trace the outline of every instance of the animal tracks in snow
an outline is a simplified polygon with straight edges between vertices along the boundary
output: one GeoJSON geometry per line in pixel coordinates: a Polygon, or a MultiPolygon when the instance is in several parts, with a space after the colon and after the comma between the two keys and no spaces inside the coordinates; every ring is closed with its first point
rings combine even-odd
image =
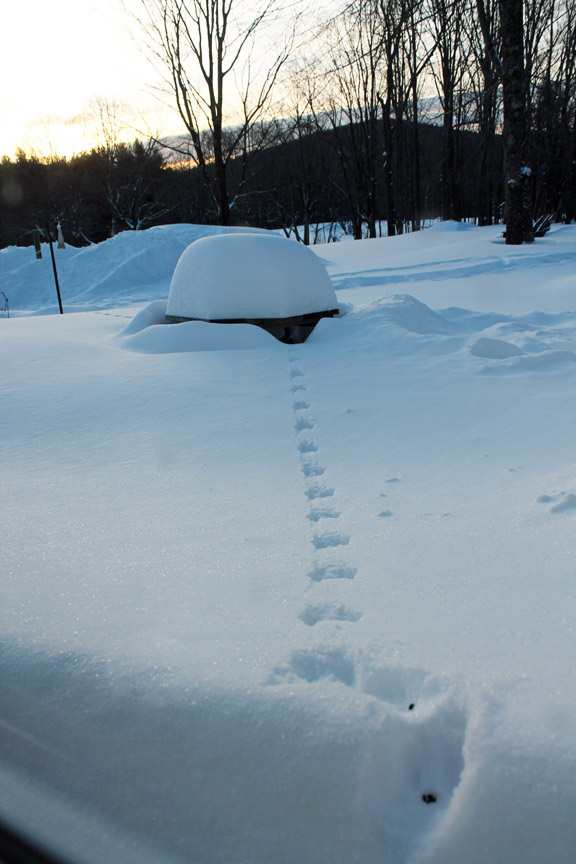
{"type": "Polygon", "coordinates": [[[334,621],[357,621],[362,617],[362,613],[356,612],[345,605],[333,603],[308,604],[299,617],[306,625],[312,627],[321,621],[331,620],[334,621]]]}
{"type": "Polygon", "coordinates": [[[313,507],[308,514],[308,518],[310,521],[317,522],[323,519],[335,519],[340,517],[341,513],[333,508],[329,508],[313,507]]]}
{"type": "Polygon", "coordinates": [[[325,678],[345,684],[351,688],[356,684],[356,669],[353,657],[349,650],[342,647],[321,646],[314,650],[298,650],[293,652],[287,665],[279,667],[275,670],[275,675],[293,680],[300,679],[309,683],[315,682],[325,678]]]}
{"type": "Polygon", "coordinates": [[[315,424],[313,420],[309,418],[305,417],[298,417],[296,420],[294,425],[297,432],[314,429],[315,424]]]}
{"type": "Polygon", "coordinates": [[[350,536],[342,534],[338,532],[325,532],[321,534],[315,533],[312,540],[313,545],[317,549],[323,549],[331,547],[344,546],[348,545],[350,541],[350,536]]]}
{"type": "Polygon", "coordinates": [[[334,489],[320,484],[312,484],[307,487],[305,494],[307,498],[311,500],[321,499],[331,497],[334,495],[334,489]]]}
{"type": "Polygon", "coordinates": [[[301,464],[301,470],[305,477],[311,477],[322,476],[325,472],[325,468],[315,461],[303,460],[301,464]]]}
{"type": "MultiPolygon", "coordinates": [[[[287,662],[275,667],[267,683],[274,685],[300,683],[304,686],[326,682],[353,690],[375,700],[380,712],[366,744],[362,763],[359,767],[359,797],[378,831],[408,856],[410,846],[425,842],[427,834],[448,809],[464,768],[464,743],[468,721],[467,715],[444,683],[435,682],[424,670],[374,667],[374,659],[334,640],[340,631],[354,626],[364,615],[349,602],[358,572],[349,555],[353,544],[351,535],[339,529],[342,511],[338,504],[338,491],[323,479],[330,472],[323,459],[323,451],[312,412],[313,401],[300,351],[292,349],[290,356],[290,374],[296,445],[305,486],[306,518],[310,526],[312,558],[305,607],[297,617],[315,636],[320,633],[321,643],[292,651],[287,662]],[[407,819],[417,829],[408,836],[404,829],[407,819]]],[[[395,499],[395,485],[403,483],[400,475],[385,479],[390,496],[382,493],[383,498],[395,499]]],[[[395,514],[391,508],[374,513],[379,519],[391,519],[395,514]]],[[[571,499],[564,497],[550,502],[554,505],[570,506],[571,499]]]]}
{"type": "Polygon", "coordinates": [[[300,453],[318,452],[319,447],[315,442],[306,440],[298,441],[298,449],[300,453]]]}
{"type": "Polygon", "coordinates": [[[357,569],[349,564],[337,563],[331,563],[321,564],[316,562],[313,569],[308,574],[310,578],[313,582],[320,582],[329,579],[354,579],[357,574],[357,569]]]}
{"type": "Polygon", "coordinates": [[[389,518],[393,516],[394,516],[394,512],[390,510],[385,510],[378,513],[378,517],[381,518],[389,518]]]}
{"type": "MultiPolygon", "coordinates": [[[[305,496],[308,502],[307,521],[316,527],[328,520],[336,526],[343,512],[332,501],[336,493],[334,488],[317,479],[323,476],[327,470],[321,459],[321,446],[315,434],[316,422],[311,413],[313,400],[308,396],[307,377],[300,351],[293,349],[289,353],[291,390],[293,396],[292,407],[297,449],[300,461],[300,469],[305,481],[305,496]],[[306,391],[306,398],[301,394],[306,391]]],[[[354,580],[358,570],[349,562],[346,552],[351,540],[350,535],[338,530],[313,530],[310,541],[313,552],[312,566],[308,573],[310,587],[329,580],[354,580]]],[[[362,617],[362,613],[338,602],[324,599],[322,604],[309,603],[299,617],[302,622],[310,627],[322,622],[356,622],[362,617]]]]}
{"type": "Polygon", "coordinates": [[[542,504],[550,504],[549,512],[553,514],[572,512],[576,514],[576,494],[563,491],[551,495],[547,494],[540,495],[537,499],[537,503],[542,504]]]}

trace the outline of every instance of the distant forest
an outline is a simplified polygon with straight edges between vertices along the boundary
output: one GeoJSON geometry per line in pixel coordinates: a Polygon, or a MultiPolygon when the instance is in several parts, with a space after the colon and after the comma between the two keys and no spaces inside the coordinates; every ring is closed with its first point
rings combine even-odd
{"type": "MultiPolygon", "coordinates": [[[[32,244],[34,231],[55,237],[58,223],[68,243],[83,245],[104,240],[119,232],[169,223],[231,224],[281,229],[306,243],[314,242],[315,224],[337,225],[356,238],[418,230],[426,219],[475,220],[480,226],[503,222],[512,191],[520,189],[529,216],[569,222],[576,218],[576,4],[546,0],[354,0],[315,33],[314,62],[290,64],[290,47],[286,44],[258,92],[260,101],[250,108],[248,89],[244,95],[244,120],[225,125],[226,106],[212,95],[224,92],[223,86],[208,87],[209,96],[200,97],[182,70],[182,58],[165,35],[171,26],[189,34],[188,54],[194,58],[194,29],[180,18],[187,7],[170,0],[156,0],[158,52],[174,75],[174,99],[184,125],[182,137],[124,143],[109,123],[100,146],[70,158],[44,158],[23,151],[0,162],[0,246],[32,244]],[[272,101],[284,69],[291,72],[282,78],[283,98],[272,101]],[[203,121],[198,106],[205,106],[203,121]]],[[[200,70],[208,83],[221,84],[229,70],[217,66],[200,70]]],[[[218,9],[224,0],[202,0],[203,7],[218,9]]],[[[251,38],[261,22],[260,18],[248,25],[251,38]]]]}

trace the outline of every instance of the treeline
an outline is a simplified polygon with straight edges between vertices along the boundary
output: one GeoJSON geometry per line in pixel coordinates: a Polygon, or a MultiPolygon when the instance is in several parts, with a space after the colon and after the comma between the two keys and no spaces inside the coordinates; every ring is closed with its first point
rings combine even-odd
{"type": "MultiPolygon", "coordinates": [[[[187,163],[168,161],[166,149],[138,142],[107,149],[100,148],[68,159],[44,159],[20,152],[14,160],[4,159],[0,164],[0,186],[3,198],[0,220],[0,246],[32,244],[35,229],[45,238],[49,230],[54,239],[59,224],[68,243],[78,246],[99,242],[125,230],[137,230],[160,224],[186,222],[209,224],[216,222],[211,194],[198,167],[187,163]]],[[[230,208],[234,224],[283,230],[306,243],[315,242],[314,225],[334,225],[336,235],[344,231],[355,237],[368,236],[371,228],[363,214],[362,186],[357,177],[359,165],[352,158],[359,129],[352,125],[318,131],[309,117],[305,127],[275,129],[275,142],[252,153],[247,170],[238,162],[230,167],[231,183],[242,190],[230,208]]],[[[438,126],[421,125],[418,131],[420,150],[409,155],[410,140],[415,134],[409,123],[405,125],[405,159],[399,160],[396,213],[396,232],[418,229],[421,220],[436,218],[441,212],[442,132],[438,126]],[[420,214],[414,209],[412,172],[415,158],[418,162],[420,214]]],[[[462,132],[458,139],[458,215],[453,218],[475,218],[480,208],[478,157],[479,139],[476,133],[462,132]]],[[[371,215],[375,237],[386,218],[386,196],[380,193],[384,186],[384,170],[376,175],[376,203],[371,215]]],[[[495,140],[495,169],[501,173],[501,141],[495,140]]]]}
{"type": "Polygon", "coordinates": [[[247,50],[262,23],[262,15],[235,32],[228,17],[237,0],[154,0],[156,56],[163,58],[174,84],[173,96],[185,129],[181,139],[124,144],[108,138],[106,145],[71,159],[44,160],[23,152],[0,163],[0,245],[30,243],[33,229],[54,230],[58,221],[71,243],[96,242],[119,231],[169,222],[244,224],[295,231],[305,243],[313,239],[310,230],[317,223],[343,224],[354,237],[377,236],[384,221],[389,235],[418,229],[426,218],[473,219],[484,225],[502,221],[511,190],[519,186],[530,216],[570,221],[576,218],[576,4],[560,0],[353,0],[309,36],[306,57],[286,41],[257,89],[237,66],[241,53],[233,53],[233,65],[204,59],[225,57],[230,34],[247,50]],[[222,94],[229,92],[227,76],[250,82],[238,96],[240,118],[232,121],[222,94]],[[203,93],[192,82],[195,63],[207,84],[203,93]],[[213,52],[201,50],[212,39],[213,52]],[[209,22],[224,21],[220,31],[209,22]]]}
{"type": "Polygon", "coordinates": [[[138,141],[133,144],[110,144],[70,158],[44,158],[20,151],[13,160],[5,158],[0,162],[0,192],[2,204],[0,211],[0,242],[2,246],[32,244],[35,230],[44,238],[56,236],[57,225],[61,225],[66,240],[73,245],[85,245],[106,239],[123,230],[137,230],[167,221],[171,210],[170,193],[165,182],[167,176],[163,170],[164,158],[152,142],[144,143],[138,141]]]}

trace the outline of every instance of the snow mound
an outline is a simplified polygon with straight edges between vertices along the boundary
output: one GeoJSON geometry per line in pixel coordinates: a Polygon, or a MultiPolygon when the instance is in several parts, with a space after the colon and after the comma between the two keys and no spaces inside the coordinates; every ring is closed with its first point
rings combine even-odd
{"type": "Polygon", "coordinates": [[[279,344],[277,340],[262,328],[249,324],[231,324],[220,326],[202,321],[193,321],[167,326],[166,313],[167,301],[157,300],[150,303],[136,314],[132,320],[115,338],[121,342],[124,348],[138,353],[151,354],[163,354],[208,351],[242,350],[268,347],[279,344]]]}
{"type": "Polygon", "coordinates": [[[387,298],[383,308],[385,317],[390,321],[403,329],[420,334],[428,334],[449,335],[456,332],[456,328],[444,317],[411,295],[392,295],[387,298]]]}
{"type": "Polygon", "coordinates": [[[571,370],[576,362],[576,352],[567,350],[549,350],[544,352],[540,351],[536,354],[509,357],[510,362],[496,367],[486,367],[481,371],[485,374],[491,374],[521,372],[546,372],[564,369],[571,370]]]}
{"type": "Polygon", "coordinates": [[[130,323],[118,334],[118,338],[132,336],[144,330],[149,327],[166,323],[166,301],[161,300],[157,300],[150,303],[136,314],[130,323]]]}
{"type": "Polygon", "coordinates": [[[336,323],[344,323],[350,327],[358,326],[363,330],[368,326],[379,328],[383,326],[387,328],[393,327],[399,330],[422,335],[452,335],[461,333],[458,324],[454,324],[437,312],[411,295],[398,294],[384,296],[370,303],[358,305],[347,312],[342,322],[322,321],[317,328],[320,333],[336,323]]]}
{"type": "Polygon", "coordinates": [[[127,337],[124,341],[124,347],[135,352],[153,354],[184,353],[188,352],[238,350],[263,348],[281,344],[271,334],[259,327],[248,324],[231,324],[220,326],[203,321],[191,321],[168,326],[155,324],[127,337]]]}
{"type": "Polygon", "coordinates": [[[493,339],[481,337],[470,346],[470,353],[476,356],[493,359],[505,359],[514,356],[521,356],[524,352],[514,344],[503,340],[493,339]]]}
{"type": "Polygon", "coordinates": [[[337,300],[330,278],[318,257],[309,248],[275,235],[236,234],[227,236],[207,237],[193,243],[185,251],[178,262],[171,283],[167,311],[168,316],[209,320],[228,320],[252,318],[286,318],[326,311],[337,308],[337,300]]]}

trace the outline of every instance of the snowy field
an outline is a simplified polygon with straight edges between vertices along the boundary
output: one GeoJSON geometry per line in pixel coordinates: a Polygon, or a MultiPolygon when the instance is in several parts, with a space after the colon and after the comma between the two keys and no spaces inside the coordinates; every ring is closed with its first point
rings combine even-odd
{"type": "Polygon", "coordinates": [[[322,320],[306,344],[288,347],[251,325],[161,324],[173,270],[183,249],[207,229],[173,225],[119,236],[98,246],[56,252],[66,314],[58,316],[49,255],[37,262],[31,249],[0,250],[0,287],[10,299],[11,318],[0,319],[0,418],[2,569],[0,604],[0,812],[76,862],[182,862],[216,864],[573,864],[576,860],[576,652],[574,643],[576,546],[576,226],[558,227],[529,247],[505,247],[499,229],[444,224],[415,235],[314,247],[336,288],[342,317],[322,320]]]}

